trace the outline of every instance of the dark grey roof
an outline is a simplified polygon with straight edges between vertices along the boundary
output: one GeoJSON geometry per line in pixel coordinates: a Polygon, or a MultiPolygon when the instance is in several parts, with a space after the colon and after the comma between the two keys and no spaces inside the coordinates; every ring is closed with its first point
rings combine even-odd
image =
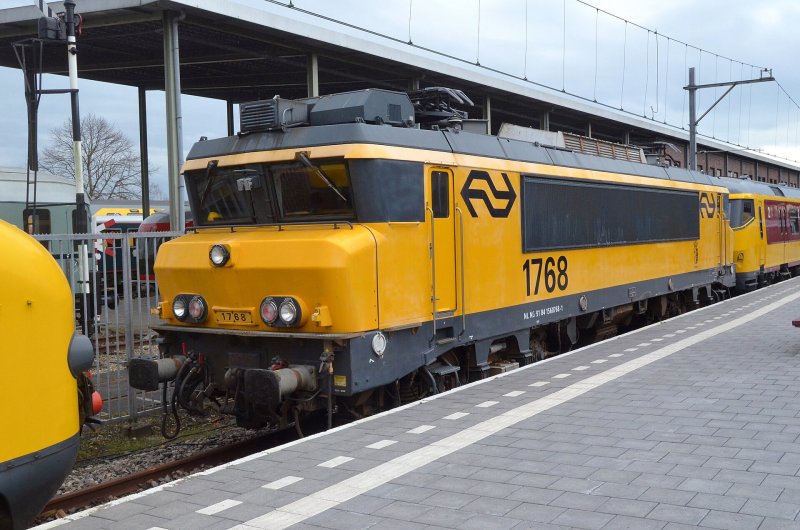
{"type": "Polygon", "coordinates": [[[739,179],[723,177],[717,177],[711,180],[720,181],[722,185],[727,187],[731,193],[752,194],[757,194],[771,196],[781,196],[800,199],[800,189],[754,181],[747,179],[739,179]]]}
{"type": "Polygon", "coordinates": [[[336,125],[292,128],[285,130],[250,134],[240,137],[236,136],[198,142],[193,145],[187,156],[189,160],[260,151],[309,147],[338,144],[376,144],[482,156],[500,159],[507,159],[599,171],[644,176],[667,180],[707,184],[725,185],[701,173],[678,168],[669,168],[620,160],[615,160],[522,141],[461,131],[438,131],[393,127],[360,123],[349,123],[336,125]]]}

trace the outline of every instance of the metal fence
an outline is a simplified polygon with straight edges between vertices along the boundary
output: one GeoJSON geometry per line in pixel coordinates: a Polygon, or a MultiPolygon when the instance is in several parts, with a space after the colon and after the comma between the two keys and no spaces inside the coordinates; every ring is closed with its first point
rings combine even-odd
{"type": "Polygon", "coordinates": [[[74,295],[74,307],[76,318],[76,331],[90,337],[95,348],[95,364],[91,374],[97,390],[103,395],[104,403],[99,419],[106,421],[134,420],[138,414],[149,412],[161,408],[161,393],[139,391],[129,387],[126,364],[133,358],[157,358],[159,354],[155,332],[149,328],[159,320],[151,311],[159,303],[159,289],[153,273],[153,266],[160,244],[183,233],[177,232],[140,232],[66,235],[39,235],[33,236],[47,247],[66,275],[74,295]]]}

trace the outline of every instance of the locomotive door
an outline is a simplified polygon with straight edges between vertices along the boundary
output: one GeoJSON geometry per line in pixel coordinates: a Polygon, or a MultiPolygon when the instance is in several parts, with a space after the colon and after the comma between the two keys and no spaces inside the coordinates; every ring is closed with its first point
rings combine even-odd
{"type": "Polygon", "coordinates": [[[788,204],[784,204],[780,205],[782,218],[782,232],[781,237],[782,243],[780,264],[786,263],[788,262],[787,255],[787,244],[789,240],[790,228],[789,211],[788,204]]]}
{"type": "Polygon", "coordinates": [[[435,168],[430,173],[430,189],[431,205],[429,209],[431,217],[431,243],[433,308],[434,318],[452,315],[456,307],[455,230],[455,214],[453,205],[454,181],[452,172],[445,168],[435,168]]]}
{"type": "Polygon", "coordinates": [[[766,262],[766,244],[764,243],[765,237],[765,232],[766,220],[764,216],[764,208],[760,201],[758,204],[758,214],[759,232],[760,242],[757,246],[760,270],[761,268],[762,272],[766,262]]]}

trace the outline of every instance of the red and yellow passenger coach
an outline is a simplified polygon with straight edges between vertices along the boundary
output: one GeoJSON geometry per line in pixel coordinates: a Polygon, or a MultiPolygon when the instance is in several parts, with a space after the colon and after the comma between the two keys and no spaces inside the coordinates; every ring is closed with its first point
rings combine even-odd
{"type": "Polygon", "coordinates": [[[800,192],[795,188],[751,181],[724,178],[720,180],[730,191],[730,219],[735,241],[734,255],[736,267],[737,291],[745,292],[790,276],[800,273],[800,192]]]}

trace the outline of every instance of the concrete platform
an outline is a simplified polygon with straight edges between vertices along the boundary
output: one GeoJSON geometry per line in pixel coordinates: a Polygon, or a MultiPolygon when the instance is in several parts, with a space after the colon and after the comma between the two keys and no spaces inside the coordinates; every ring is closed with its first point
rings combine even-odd
{"type": "Polygon", "coordinates": [[[791,324],[800,310],[800,277],[553,359],[278,448],[42,526],[87,529],[238,529],[417,529],[604,528],[678,529],[694,526],[728,529],[800,528],[800,336],[791,324]]]}

